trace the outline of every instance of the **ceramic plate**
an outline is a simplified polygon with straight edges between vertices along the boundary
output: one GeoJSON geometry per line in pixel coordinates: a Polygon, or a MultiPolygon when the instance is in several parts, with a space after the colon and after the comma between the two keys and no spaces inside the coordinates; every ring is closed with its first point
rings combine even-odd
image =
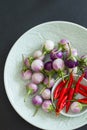
{"type": "Polygon", "coordinates": [[[35,108],[31,103],[31,99],[29,99],[25,104],[24,101],[25,89],[25,85],[24,81],[22,81],[20,74],[22,63],[22,54],[26,55],[26,56],[32,53],[37,49],[40,48],[43,43],[48,39],[53,40],[56,45],[58,41],[63,38],[67,38],[75,48],[77,48],[80,55],[81,55],[87,52],[87,29],[83,27],[73,23],[60,21],[55,21],[53,22],[49,22],[41,24],[31,29],[21,36],[16,42],[10,51],[6,61],[4,72],[4,78],[5,88],[6,92],[11,104],[17,113],[24,119],[31,124],[40,128],[48,130],[66,130],[75,129],[84,125],[87,123],[87,113],[83,114],[82,116],[73,118],[67,117],[61,115],[58,117],[55,116],[55,114],[49,114],[44,112],[40,109],[35,117],[32,116],[35,110],[35,108]]]}

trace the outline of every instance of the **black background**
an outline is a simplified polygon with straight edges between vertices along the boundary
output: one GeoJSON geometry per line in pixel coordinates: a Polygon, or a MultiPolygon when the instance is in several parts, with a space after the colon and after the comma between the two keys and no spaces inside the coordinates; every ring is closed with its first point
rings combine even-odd
{"type": "MultiPolygon", "coordinates": [[[[87,27],[87,0],[23,0],[0,0],[0,130],[27,130],[31,129],[36,130],[40,130],[40,129],[33,126],[24,121],[14,110],[10,104],[6,95],[4,87],[3,78],[3,73],[5,61],[8,53],[10,49],[15,42],[24,32],[37,25],[44,22],[56,20],[61,20],[74,22],[79,24],[85,27],[87,27]]],[[[87,125],[86,125],[81,128],[78,128],[78,130],[85,130],[87,129],[87,125]]]]}

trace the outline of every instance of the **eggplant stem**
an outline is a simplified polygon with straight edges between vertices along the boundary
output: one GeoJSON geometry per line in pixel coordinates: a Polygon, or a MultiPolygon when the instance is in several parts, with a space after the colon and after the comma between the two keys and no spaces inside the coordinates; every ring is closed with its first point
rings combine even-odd
{"type": "Polygon", "coordinates": [[[39,94],[43,94],[41,93],[48,87],[44,86],[40,92],[39,94]]]}
{"type": "Polygon", "coordinates": [[[28,90],[27,94],[25,95],[24,102],[26,102],[26,100],[31,93],[31,90],[28,90]]]}
{"type": "Polygon", "coordinates": [[[48,82],[48,88],[50,85],[51,75],[49,75],[48,82]]]}
{"type": "Polygon", "coordinates": [[[36,109],[33,115],[34,117],[36,115],[39,109],[39,107],[36,107],[36,109]]]}

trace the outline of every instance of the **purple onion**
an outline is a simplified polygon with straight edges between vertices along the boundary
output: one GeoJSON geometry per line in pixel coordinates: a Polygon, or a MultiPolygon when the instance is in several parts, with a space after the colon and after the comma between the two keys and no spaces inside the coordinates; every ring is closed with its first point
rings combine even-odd
{"type": "Polygon", "coordinates": [[[57,71],[59,70],[63,70],[65,66],[64,63],[65,62],[61,59],[57,59],[53,61],[53,69],[57,71]]]}
{"type": "Polygon", "coordinates": [[[33,97],[32,100],[33,105],[35,105],[37,107],[41,106],[41,105],[43,102],[43,100],[41,96],[37,95],[33,97]]]}
{"type": "Polygon", "coordinates": [[[53,78],[49,79],[51,80],[49,81],[48,77],[46,77],[43,82],[46,86],[47,84],[47,88],[52,88],[55,82],[55,79],[53,78]],[[48,82],[50,82],[49,85],[48,87],[48,82]]]}
{"type": "Polygon", "coordinates": [[[53,110],[53,108],[51,100],[45,100],[42,105],[42,109],[46,112],[52,112],[53,110]]]}
{"type": "Polygon", "coordinates": [[[32,82],[36,84],[38,84],[42,82],[44,78],[44,75],[42,73],[38,72],[34,73],[33,72],[32,78],[32,82]]]}
{"type": "Polygon", "coordinates": [[[77,66],[78,66],[78,61],[76,59],[76,61],[71,59],[67,60],[66,58],[65,63],[65,65],[69,68],[73,68],[77,66]]]}
{"type": "Polygon", "coordinates": [[[51,95],[51,93],[50,89],[46,89],[41,93],[43,94],[41,94],[43,99],[50,99],[51,95]]]}
{"type": "Polygon", "coordinates": [[[49,61],[44,64],[44,69],[50,71],[53,69],[52,62],[53,61],[49,61]]]}
{"type": "Polygon", "coordinates": [[[24,61],[25,66],[30,67],[29,57],[28,59],[27,57],[24,61]]]}
{"type": "Polygon", "coordinates": [[[70,107],[72,112],[74,113],[78,113],[82,110],[82,106],[81,103],[77,102],[73,102],[70,107]]]}
{"type": "Polygon", "coordinates": [[[32,70],[37,72],[42,70],[44,67],[44,65],[42,61],[38,59],[37,59],[33,61],[31,65],[32,70]]]}
{"type": "Polygon", "coordinates": [[[32,71],[30,70],[25,70],[27,71],[22,71],[22,77],[24,80],[28,80],[31,79],[32,73],[32,71]]]}
{"type": "Polygon", "coordinates": [[[62,58],[63,56],[63,52],[61,51],[58,52],[58,50],[56,48],[52,50],[50,54],[50,58],[53,60],[57,59],[58,58],[62,58]]]}
{"type": "Polygon", "coordinates": [[[30,82],[32,83],[28,83],[26,86],[27,92],[31,91],[30,92],[30,94],[32,94],[36,92],[37,92],[38,88],[38,86],[34,83],[30,82]]]}

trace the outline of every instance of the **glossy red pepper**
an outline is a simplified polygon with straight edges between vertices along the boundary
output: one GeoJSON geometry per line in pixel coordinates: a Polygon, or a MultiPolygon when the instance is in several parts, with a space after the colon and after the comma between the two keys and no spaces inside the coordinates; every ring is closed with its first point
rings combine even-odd
{"type": "Polygon", "coordinates": [[[59,106],[63,99],[65,95],[66,94],[67,94],[68,80],[66,84],[67,85],[65,85],[60,94],[61,96],[59,98],[57,105],[59,106]]]}
{"type": "Polygon", "coordinates": [[[84,99],[78,99],[77,101],[84,104],[87,104],[87,98],[82,98],[84,99]]]}
{"type": "Polygon", "coordinates": [[[67,113],[69,109],[71,104],[70,100],[72,100],[74,95],[75,87],[75,85],[72,85],[71,89],[70,87],[70,92],[69,92],[67,100],[69,100],[66,104],[66,113],[67,113]]]}
{"type": "Polygon", "coordinates": [[[73,73],[71,71],[70,76],[68,86],[68,90],[66,91],[69,91],[72,85],[74,80],[73,73]]]}
{"type": "Polygon", "coordinates": [[[58,116],[59,115],[61,110],[65,107],[67,98],[69,96],[66,95],[61,102],[60,106],[59,107],[57,103],[56,106],[56,115],[58,116]]]}
{"type": "Polygon", "coordinates": [[[84,72],[79,78],[76,84],[75,94],[77,94],[79,89],[79,85],[83,78],[84,78],[85,74],[84,72]]]}
{"type": "Polygon", "coordinates": [[[54,91],[54,92],[53,96],[54,100],[58,99],[58,98],[60,94],[59,95],[61,88],[62,90],[62,87],[66,84],[67,80],[64,81],[66,82],[61,81],[57,86],[54,91]]]}
{"type": "Polygon", "coordinates": [[[83,85],[84,84],[79,84],[79,88],[82,89],[87,92],[87,86],[83,85]]]}
{"type": "Polygon", "coordinates": [[[80,89],[79,88],[78,93],[79,93],[84,96],[87,97],[87,93],[83,91],[80,89]]]}

